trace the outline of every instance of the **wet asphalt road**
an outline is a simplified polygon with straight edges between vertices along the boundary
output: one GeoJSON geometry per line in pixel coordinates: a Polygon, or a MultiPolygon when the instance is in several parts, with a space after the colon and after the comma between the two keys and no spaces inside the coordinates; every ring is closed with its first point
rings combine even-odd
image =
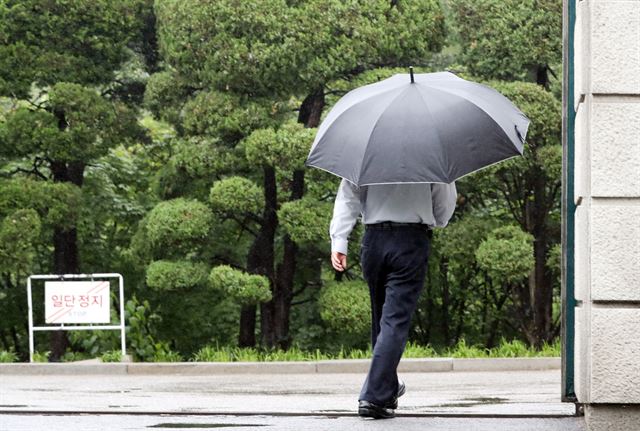
{"type": "Polygon", "coordinates": [[[139,430],[167,429],[292,430],[393,430],[536,431],[585,431],[584,418],[574,416],[575,405],[560,402],[560,370],[528,371],[512,371],[406,373],[400,376],[407,384],[407,393],[400,400],[397,418],[389,420],[373,420],[360,418],[356,416],[357,396],[365,376],[361,374],[261,374],[178,375],[0,375],[0,431],[139,430]]]}

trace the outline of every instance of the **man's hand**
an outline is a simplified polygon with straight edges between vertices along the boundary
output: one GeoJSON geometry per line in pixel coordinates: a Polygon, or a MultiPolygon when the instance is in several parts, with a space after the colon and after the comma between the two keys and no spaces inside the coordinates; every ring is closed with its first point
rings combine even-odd
{"type": "Polygon", "coordinates": [[[347,265],[347,257],[345,254],[338,252],[332,252],[331,255],[331,261],[332,265],[336,270],[341,272],[345,270],[347,265]]]}

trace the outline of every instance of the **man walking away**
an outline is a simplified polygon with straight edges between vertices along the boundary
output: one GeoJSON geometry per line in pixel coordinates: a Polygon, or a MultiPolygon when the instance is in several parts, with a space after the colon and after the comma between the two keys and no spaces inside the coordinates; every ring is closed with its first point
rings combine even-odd
{"type": "Polygon", "coordinates": [[[397,378],[397,368],[406,344],[412,316],[424,283],[433,227],[445,227],[454,212],[457,195],[455,184],[421,183],[383,184],[358,187],[342,178],[337,194],[330,228],[332,265],[338,271],[344,271],[347,266],[347,252],[348,238],[360,214],[365,225],[365,231],[361,245],[361,263],[363,275],[369,286],[372,318],[371,337],[373,355],[369,371],[359,396],[359,415],[364,417],[383,418],[394,418],[398,399],[405,391],[405,384],[397,378]]]}

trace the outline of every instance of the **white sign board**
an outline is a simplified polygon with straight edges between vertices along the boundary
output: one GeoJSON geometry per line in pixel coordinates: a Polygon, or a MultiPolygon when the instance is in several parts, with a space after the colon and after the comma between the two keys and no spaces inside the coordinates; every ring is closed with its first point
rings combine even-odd
{"type": "Polygon", "coordinates": [[[109,281],[46,281],[45,286],[45,323],[110,323],[109,281]]]}

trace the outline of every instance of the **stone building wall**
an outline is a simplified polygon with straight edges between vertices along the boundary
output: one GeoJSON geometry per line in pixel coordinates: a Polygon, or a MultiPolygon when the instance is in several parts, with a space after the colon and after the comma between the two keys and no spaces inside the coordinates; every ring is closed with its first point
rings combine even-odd
{"type": "Polygon", "coordinates": [[[575,296],[577,300],[575,334],[575,387],[578,401],[585,404],[585,414],[590,430],[640,430],[640,0],[621,1],[567,0],[576,2],[576,21],[574,31],[574,67],[575,148],[574,195],[577,207],[575,215],[575,296]]]}

